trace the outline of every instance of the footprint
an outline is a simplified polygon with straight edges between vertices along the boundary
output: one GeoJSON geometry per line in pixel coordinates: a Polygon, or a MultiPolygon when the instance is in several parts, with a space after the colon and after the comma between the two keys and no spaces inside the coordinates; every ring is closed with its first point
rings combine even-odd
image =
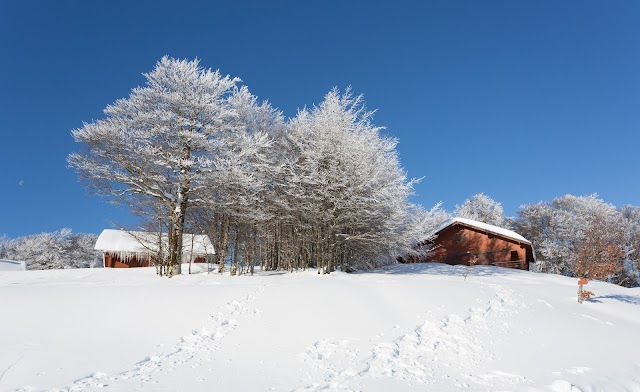
{"type": "Polygon", "coordinates": [[[581,316],[590,320],[592,320],[602,324],[610,326],[614,326],[614,324],[610,322],[601,321],[601,320],[595,317],[585,314],[581,314],[581,316]]]}
{"type": "Polygon", "coordinates": [[[541,303],[547,306],[548,308],[553,309],[554,309],[554,306],[549,303],[546,301],[542,299],[537,299],[536,302],[541,303]]]}

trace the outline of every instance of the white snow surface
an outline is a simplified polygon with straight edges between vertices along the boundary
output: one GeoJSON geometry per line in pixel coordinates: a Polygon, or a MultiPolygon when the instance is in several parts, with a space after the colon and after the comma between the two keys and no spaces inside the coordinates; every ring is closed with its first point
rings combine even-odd
{"type": "Polygon", "coordinates": [[[629,289],[599,282],[589,282],[587,288],[596,294],[592,300],[577,304],[577,279],[487,266],[475,266],[465,281],[463,274],[466,267],[427,263],[402,265],[357,274],[335,273],[321,277],[313,272],[257,272],[253,277],[206,274],[206,265],[193,266],[198,273],[167,278],[156,277],[154,268],[52,270],[44,271],[0,272],[0,391],[473,391],[608,391],[640,391],[640,362],[638,335],[640,328],[640,288],[629,289]]]}
{"type": "Polygon", "coordinates": [[[26,262],[22,261],[0,259],[0,271],[23,271],[27,270],[26,262]]]}
{"type": "Polygon", "coordinates": [[[484,231],[490,232],[525,243],[530,244],[532,243],[519,234],[513,231],[504,228],[470,219],[458,217],[453,217],[443,223],[437,227],[431,236],[439,232],[445,228],[452,225],[456,223],[460,223],[466,225],[477,228],[484,231]]]}
{"type": "MultiPolygon", "coordinates": [[[[99,236],[95,245],[95,250],[123,253],[153,254],[157,252],[158,242],[158,233],[135,231],[128,231],[109,229],[105,229],[99,236]]],[[[214,254],[214,248],[208,236],[206,235],[183,234],[183,253],[192,253],[196,255],[209,255],[214,254]]],[[[168,245],[166,233],[163,236],[163,245],[166,249],[168,245]]]]}

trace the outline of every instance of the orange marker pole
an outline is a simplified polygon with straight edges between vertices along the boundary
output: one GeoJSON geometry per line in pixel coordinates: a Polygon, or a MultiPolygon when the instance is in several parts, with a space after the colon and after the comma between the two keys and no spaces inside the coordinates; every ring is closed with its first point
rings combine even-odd
{"type": "Polygon", "coordinates": [[[578,301],[581,305],[583,301],[583,286],[589,283],[588,282],[586,279],[579,279],[578,283],[579,287],[578,294],[578,301]]]}

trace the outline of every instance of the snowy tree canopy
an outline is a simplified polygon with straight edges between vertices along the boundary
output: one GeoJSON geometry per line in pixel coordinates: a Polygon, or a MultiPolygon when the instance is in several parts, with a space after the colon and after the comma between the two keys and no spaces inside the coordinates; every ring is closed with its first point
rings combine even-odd
{"type": "Polygon", "coordinates": [[[305,206],[305,216],[311,219],[320,238],[325,238],[328,249],[339,249],[342,254],[335,256],[362,263],[386,253],[388,257],[394,257],[408,245],[406,240],[416,240],[415,235],[409,239],[415,213],[407,198],[413,193],[413,181],[408,181],[400,165],[396,150],[397,139],[380,135],[382,128],[371,124],[373,112],[366,109],[362,96],[354,96],[348,88],[343,94],[333,88],[320,105],[300,111],[295,119],[291,121],[292,136],[298,147],[296,177],[301,178],[300,197],[294,204],[305,206]]]}
{"type": "MultiPolygon", "coordinates": [[[[334,88],[325,97],[323,102],[309,109],[300,110],[296,117],[285,123],[279,113],[266,104],[259,105],[248,95],[243,99],[245,108],[251,107],[249,120],[244,119],[246,138],[256,131],[268,134],[269,145],[265,153],[231,154],[229,168],[213,177],[209,188],[211,205],[197,211],[197,220],[215,239],[221,264],[228,255],[232,265],[231,274],[240,269],[242,261],[258,259],[263,267],[269,269],[288,269],[317,267],[320,272],[329,272],[338,265],[367,266],[392,262],[397,255],[405,252],[429,231],[430,217],[437,209],[427,212],[409,203],[408,198],[413,192],[413,182],[406,180],[395,149],[397,140],[380,135],[381,128],[371,124],[373,112],[366,110],[362,96],[354,96],[349,88],[343,93],[334,88]]],[[[228,145],[235,146],[236,141],[230,141],[228,145]]]]}
{"type": "Polygon", "coordinates": [[[454,212],[454,216],[470,219],[500,227],[508,226],[504,216],[502,205],[483,193],[479,193],[465,200],[462,205],[456,205],[454,212]]]}
{"type": "Polygon", "coordinates": [[[123,202],[133,207],[153,210],[154,215],[162,211],[170,232],[169,273],[179,267],[181,243],[187,209],[198,199],[198,193],[202,191],[205,177],[217,169],[216,152],[225,148],[225,134],[236,132],[241,126],[237,120],[237,113],[228,99],[237,91],[236,85],[240,80],[201,67],[198,60],[176,60],[164,56],[152,71],[146,74],[146,86],[133,89],[128,98],[121,99],[106,108],[104,119],[84,124],[82,128],[72,131],[73,138],[84,145],[84,151],[70,155],[68,161],[92,191],[118,203],[123,202]]]}
{"type": "Polygon", "coordinates": [[[245,264],[250,272],[257,262],[268,269],[318,268],[319,272],[329,272],[339,265],[366,266],[392,262],[397,255],[405,253],[432,229],[436,208],[428,212],[408,202],[416,180],[407,180],[396,150],[397,140],[380,134],[383,128],[372,124],[373,112],[366,109],[362,95],[353,95],[349,87],[343,94],[334,87],[319,105],[300,110],[296,117],[287,121],[280,112],[251,94],[246,86],[238,87],[239,80],[201,67],[199,61],[176,60],[164,56],[146,76],[147,83],[105,109],[105,118],[72,131],[73,138],[84,145],[83,151],[71,154],[67,160],[92,191],[114,202],[128,204],[135,213],[147,215],[149,222],[163,221],[171,239],[168,254],[168,266],[178,267],[180,260],[180,243],[184,229],[207,233],[215,243],[220,272],[228,261],[232,264],[231,273],[242,271],[245,264]]]}
{"type": "Polygon", "coordinates": [[[98,236],[91,234],[73,234],[71,229],[66,228],[55,232],[35,234],[11,239],[4,237],[0,237],[0,259],[7,259],[27,262],[28,270],[51,269],[102,267],[102,256],[93,249],[98,236]]]}
{"type": "Polygon", "coordinates": [[[517,229],[533,242],[538,258],[538,269],[544,272],[606,280],[625,285],[634,284],[637,279],[637,261],[634,255],[638,243],[633,240],[634,229],[633,221],[635,212],[631,209],[627,209],[625,214],[593,194],[586,196],[567,195],[554,199],[551,203],[542,202],[521,207],[516,222],[517,229]]]}

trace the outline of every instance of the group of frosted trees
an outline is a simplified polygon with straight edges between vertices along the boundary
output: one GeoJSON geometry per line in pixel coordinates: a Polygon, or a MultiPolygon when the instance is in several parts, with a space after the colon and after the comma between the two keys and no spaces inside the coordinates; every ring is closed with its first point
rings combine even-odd
{"type": "Polygon", "coordinates": [[[605,202],[596,195],[580,196],[566,195],[550,201],[521,206],[515,219],[504,217],[501,204],[482,193],[469,198],[454,211],[454,215],[513,229],[532,242],[537,258],[536,271],[593,279],[603,280],[626,286],[640,286],[640,207],[626,206],[619,208],[605,202]]]}
{"type": "Polygon", "coordinates": [[[28,269],[32,270],[43,269],[85,268],[102,266],[102,257],[93,249],[97,238],[96,234],[73,234],[70,229],[62,229],[57,231],[19,237],[11,239],[4,237],[0,237],[0,259],[5,259],[21,261],[26,261],[28,269]]]}
{"type": "Polygon", "coordinates": [[[640,253],[640,207],[626,206],[619,208],[605,202],[596,195],[582,196],[565,195],[550,202],[542,202],[522,207],[515,222],[516,228],[526,237],[532,241],[537,254],[539,271],[608,281],[625,286],[635,286],[639,284],[640,253]]]}
{"type": "MultiPolygon", "coordinates": [[[[146,84],[106,108],[104,117],[71,132],[84,148],[67,159],[91,191],[111,201],[128,205],[134,212],[145,217],[149,230],[165,232],[170,242],[159,259],[168,275],[179,272],[183,232],[208,233],[215,245],[218,268],[236,274],[253,271],[256,265],[272,270],[316,269],[325,274],[339,266],[361,268],[394,262],[395,258],[415,252],[414,245],[420,242],[448,215],[437,206],[429,212],[408,202],[415,183],[407,179],[398,158],[395,139],[381,135],[382,128],[372,124],[372,112],[366,109],[361,96],[332,89],[320,104],[300,110],[295,117],[288,119],[266,102],[261,102],[237,79],[201,67],[198,61],[178,60],[165,57],[146,75],[146,84]]],[[[618,209],[593,196],[569,196],[522,207],[517,218],[505,218],[500,204],[480,193],[456,207],[455,215],[515,229],[533,242],[540,271],[607,280],[624,285],[637,284],[640,237],[640,210],[634,206],[618,209]]]]}
{"type": "MultiPolygon", "coordinates": [[[[217,188],[216,195],[218,206],[210,210],[198,204],[189,215],[189,230],[209,232],[221,251],[217,256],[231,261],[230,272],[251,271],[257,262],[267,269],[288,269],[317,267],[314,257],[322,261],[323,246],[329,247],[323,265],[372,265],[390,261],[386,254],[387,249],[375,244],[368,246],[366,238],[375,239],[374,235],[366,233],[358,239],[357,229],[363,230],[365,223],[346,225],[342,220],[329,221],[321,225],[323,217],[303,208],[320,208],[321,204],[304,204],[294,208],[297,198],[290,195],[285,199],[275,198],[267,189],[252,207],[244,198],[234,197],[233,189],[239,190],[239,182],[227,181],[228,188],[217,188]],[[334,229],[333,242],[323,244],[312,236],[342,224],[343,230],[334,229]],[[368,253],[378,249],[383,255],[368,253]],[[363,259],[349,258],[357,255],[363,259]]],[[[500,203],[483,194],[477,194],[467,199],[453,211],[453,215],[513,229],[532,241],[537,256],[536,271],[602,280],[626,286],[640,286],[640,207],[628,206],[617,208],[594,195],[582,196],[565,195],[550,201],[521,206],[516,218],[505,217],[500,203]]],[[[0,237],[0,259],[27,261],[28,269],[45,269],[102,267],[102,259],[99,253],[93,250],[97,235],[93,234],[73,234],[69,228],[57,231],[14,238],[0,237]]],[[[427,212],[409,206],[408,214],[417,214],[409,219],[421,228],[422,232],[410,231],[405,233],[421,240],[437,225],[451,216],[437,207],[427,212]]],[[[297,197],[314,198],[313,194],[299,193],[297,197]]],[[[400,240],[398,247],[406,246],[400,240]]]]}
{"type": "Polygon", "coordinates": [[[319,273],[329,273],[337,267],[365,267],[392,262],[396,256],[409,252],[434,223],[432,213],[410,203],[408,198],[413,192],[413,182],[407,179],[395,149],[397,140],[381,135],[381,128],[372,124],[372,112],[367,110],[361,96],[332,89],[319,105],[300,110],[294,118],[288,119],[267,103],[259,102],[239,80],[201,67],[198,61],[176,60],[164,56],[146,77],[146,86],[133,89],[128,98],[121,99],[106,108],[104,119],[85,124],[71,133],[84,149],[70,155],[68,159],[90,190],[115,202],[123,203],[145,217],[150,227],[169,234],[169,245],[164,258],[169,275],[179,272],[182,232],[208,233],[214,243],[220,272],[228,265],[231,273],[252,272],[256,264],[268,269],[287,270],[317,268],[319,273]]]}

